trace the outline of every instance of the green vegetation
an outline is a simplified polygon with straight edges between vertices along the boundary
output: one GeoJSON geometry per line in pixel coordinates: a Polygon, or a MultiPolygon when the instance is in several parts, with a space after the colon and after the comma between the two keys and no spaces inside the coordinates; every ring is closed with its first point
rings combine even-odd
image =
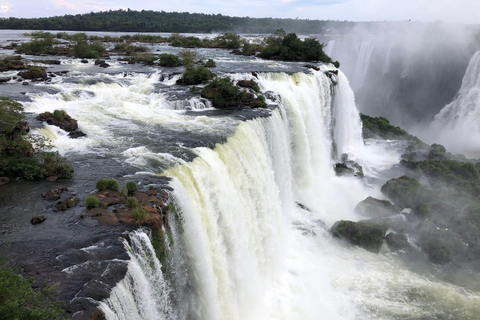
{"type": "Polygon", "coordinates": [[[54,118],[59,121],[63,121],[67,115],[67,113],[63,110],[54,110],[53,115],[54,118]]]}
{"type": "Polygon", "coordinates": [[[413,137],[405,131],[399,127],[391,125],[387,119],[382,117],[371,117],[364,114],[360,114],[361,119],[363,123],[363,136],[365,139],[370,138],[392,139],[401,140],[408,140],[413,137]]]}
{"type": "Polygon", "coordinates": [[[103,179],[99,179],[96,183],[96,188],[100,191],[107,190],[118,191],[119,187],[119,184],[117,180],[113,179],[105,178],[101,178],[103,179]]]}
{"type": "MultiPolygon", "coordinates": [[[[129,10],[111,10],[102,12],[60,16],[48,18],[25,19],[21,18],[8,18],[0,20],[0,29],[48,30],[109,31],[140,32],[170,32],[191,33],[195,32],[208,33],[220,30],[229,31],[235,31],[241,33],[254,33],[269,34],[280,28],[293,32],[304,34],[323,33],[329,28],[341,31],[346,28],[354,27],[355,23],[351,22],[310,20],[300,19],[274,19],[270,18],[230,17],[219,14],[192,14],[184,12],[160,12],[147,10],[137,11],[129,10]]],[[[67,35],[64,33],[57,33],[59,38],[67,35]]]]}
{"type": "Polygon", "coordinates": [[[181,65],[181,62],[179,57],[175,55],[171,54],[161,54],[159,58],[160,58],[160,60],[159,65],[163,67],[177,67],[181,65]]]}
{"type": "Polygon", "coordinates": [[[200,66],[196,68],[187,68],[187,69],[184,73],[182,78],[177,81],[178,84],[193,85],[197,85],[207,81],[213,78],[214,74],[207,68],[203,66],[200,66]]]}
{"type": "Polygon", "coordinates": [[[134,208],[138,206],[139,205],[138,200],[134,197],[128,197],[127,200],[127,207],[130,208],[134,208]]]}
{"type": "Polygon", "coordinates": [[[355,245],[357,245],[369,251],[378,253],[386,234],[387,228],[376,224],[365,221],[355,222],[343,220],[337,222],[332,226],[331,230],[334,236],[344,239],[355,245]]]}
{"type": "Polygon", "coordinates": [[[43,39],[32,39],[31,41],[23,43],[15,50],[19,53],[34,55],[45,54],[57,54],[61,50],[59,46],[55,46],[56,42],[51,38],[47,38],[43,39]]]}
{"type": "Polygon", "coordinates": [[[133,217],[137,225],[141,225],[143,224],[150,218],[151,214],[150,212],[149,212],[145,209],[143,207],[137,206],[132,210],[133,217]]]}
{"type": "Polygon", "coordinates": [[[212,80],[201,92],[201,96],[211,100],[214,107],[217,108],[222,108],[244,106],[249,106],[255,108],[266,108],[265,98],[261,95],[256,96],[253,94],[244,90],[240,90],[239,87],[234,84],[230,78],[221,78],[212,80]]]}
{"type": "Polygon", "coordinates": [[[100,200],[94,195],[90,195],[92,196],[88,196],[85,201],[86,204],[88,209],[95,208],[100,206],[100,200]]]}
{"type": "Polygon", "coordinates": [[[286,34],[283,30],[278,30],[275,34],[265,39],[266,46],[261,49],[259,56],[264,59],[291,61],[319,61],[327,63],[333,63],[332,59],[328,56],[327,56],[323,50],[324,45],[320,43],[315,39],[308,38],[303,40],[299,39],[295,33],[286,34]]]}
{"type": "Polygon", "coordinates": [[[73,170],[69,163],[56,152],[50,152],[46,151],[49,147],[49,142],[39,136],[28,136],[29,126],[28,122],[23,122],[24,117],[23,106],[19,103],[9,99],[1,98],[0,101],[0,176],[4,176],[22,177],[26,179],[42,179],[51,176],[56,176],[60,178],[71,178],[73,170]]]}
{"type": "Polygon", "coordinates": [[[23,111],[23,106],[19,103],[13,100],[5,98],[0,98],[0,134],[4,134],[10,132],[12,132],[18,122],[22,121],[24,119],[25,115],[23,111]]]}
{"type": "Polygon", "coordinates": [[[205,64],[205,67],[209,68],[213,68],[216,67],[216,64],[214,60],[213,59],[209,59],[205,64]]]}
{"type": "Polygon", "coordinates": [[[25,278],[15,273],[13,269],[2,263],[0,266],[0,319],[25,320],[54,320],[67,319],[63,314],[62,303],[55,301],[56,295],[55,288],[45,286],[40,290],[36,291],[32,289],[33,278],[25,278]]]}
{"type": "Polygon", "coordinates": [[[163,270],[167,263],[168,244],[167,246],[167,244],[165,232],[162,230],[158,230],[157,232],[153,232],[151,241],[157,257],[159,261],[160,261],[162,265],[163,270]]]}
{"type": "Polygon", "coordinates": [[[90,43],[86,40],[80,39],[76,41],[76,43],[73,48],[73,56],[84,59],[98,59],[103,56],[106,52],[106,50],[102,43],[97,41],[91,42],[90,43]]]}
{"type": "Polygon", "coordinates": [[[122,197],[125,198],[126,198],[128,194],[128,190],[126,186],[124,186],[122,187],[120,192],[122,197]]]}
{"type": "Polygon", "coordinates": [[[128,191],[128,193],[132,193],[136,191],[137,191],[138,187],[137,183],[133,181],[130,181],[126,183],[126,187],[128,191]]]}
{"type": "Polygon", "coordinates": [[[158,60],[158,58],[156,55],[149,53],[142,53],[140,54],[135,54],[130,57],[129,56],[129,60],[134,62],[137,63],[141,63],[145,65],[153,65],[156,60],[158,60]]]}
{"type": "Polygon", "coordinates": [[[179,57],[181,58],[183,67],[184,65],[186,69],[191,69],[195,66],[194,65],[198,60],[198,52],[195,50],[183,50],[179,52],[179,57]]]}

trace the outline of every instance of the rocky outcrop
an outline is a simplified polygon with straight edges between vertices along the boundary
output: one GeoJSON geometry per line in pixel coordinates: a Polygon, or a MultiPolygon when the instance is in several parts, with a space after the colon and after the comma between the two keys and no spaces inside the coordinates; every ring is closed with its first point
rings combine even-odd
{"type": "Polygon", "coordinates": [[[104,68],[108,68],[110,65],[104,60],[96,60],[94,64],[100,67],[104,68]]]}
{"type": "Polygon", "coordinates": [[[44,112],[37,117],[37,120],[44,121],[51,125],[55,125],[68,132],[70,132],[74,131],[78,129],[78,125],[77,120],[71,118],[68,114],[64,113],[63,116],[59,117],[55,117],[52,113],[48,112],[44,112]]]}
{"type": "Polygon", "coordinates": [[[385,239],[390,250],[394,252],[402,250],[407,251],[411,249],[411,246],[406,235],[402,233],[389,233],[385,238],[385,239]]]}
{"type": "Polygon", "coordinates": [[[68,188],[64,187],[59,187],[57,188],[53,188],[48,191],[44,194],[40,195],[46,200],[53,201],[60,199],[61,195],[63,192],[68,191],[68,188]]]}
{"type": "Polygon", "coordinates": [[[55,206],[54,211],[64,211],[70,208],[71,208],[75,207],[78,202],[80,202],[80,199],[75,197],[69,197],[63,201],[59,201],[55,206]]]}
{"type": "Polygon", "coordinates": [[[18,72],[20,73],[16,74],[24,79],[33,80],[47,80],[48,78],[46,71],[46,68],[42,67],[30,67],[28,71],[18,72]]]}
{"type": "Polygon", "coordinates": [[[258,84],[253,80],[241,80],[237,82],[237,85],[240,87],[249,88],[255,91],[255,92],[259,92],[260,90],[258,84]]]}
{"type": "Polygon", "coordinates": [[[386,200],[382,200],[376,199],[372,197],[369,197],[356,205],[355,212],[358,214],[369,218],[386,217],[393,215],[399,212],[395,207],[390,201],[386,200]]]}
{"type": "Polygon", "coordinates": [[[7,184],[10,180],[8,177],[0,177],[0,186],[7,184]]]}
{"type": "Polygon", "coordinates": [[[350,221],[342,220],[337,222],[332,226],[331,231],[334,236],[345,240],[352,244],[356,245],[374,253],[378,253],[384,240],[387,229],[383,226],[365,221],[356,222],[350,221]]]}

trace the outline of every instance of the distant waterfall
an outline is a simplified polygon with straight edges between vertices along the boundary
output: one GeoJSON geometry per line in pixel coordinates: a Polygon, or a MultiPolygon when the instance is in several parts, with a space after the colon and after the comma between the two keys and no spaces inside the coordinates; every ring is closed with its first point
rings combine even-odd
{"type": "Polygon", "coordinates": [[[357,62],[355,66],[354,77],[352,83],[354,91],[361,88],[367,76],[369,70],[371,58],[375,45],[374,41],[366,40],[362,42],[360,47],[360,51],[358,55],[357,62]]]}
{"type": "Polygon", "coordinates": [[[458,152],[466,152],[478,156],[480,152],[480,147],[479,143],[480,139],[480,51],[478,51],[472,57],[462,82],[462,85],[454,101],[446,106],[435,116],[432,127],[440,142],[444,144],[451,150],[458,152]]]}
{"type": "Polygon", "coordinates": [[[110,297],[101,303],[100,306],[105,315],[107,320],[155,320],[177,319],[171,305],[169,298],[170,289],[164,279],[160,263],[156,257],[148,235],[140,229],[129,234],[130,241],[124,240],[124,244],[131,259],[128,266],[128,270],[124,279],[117,284],[110,294],[110,297]]]}

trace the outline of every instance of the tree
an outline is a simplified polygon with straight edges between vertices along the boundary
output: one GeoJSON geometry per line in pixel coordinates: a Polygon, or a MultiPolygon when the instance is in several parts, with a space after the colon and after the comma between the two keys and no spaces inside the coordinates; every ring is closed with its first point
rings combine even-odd
{"type": "Polygon", "coordinates": [[[15,127],[18,122],[23,120],[25,116],[23,110],[23,106],[19,103],[13,100],[6,98],[0,98],[0,135],[2,135],[11,132],[15,127]]]}

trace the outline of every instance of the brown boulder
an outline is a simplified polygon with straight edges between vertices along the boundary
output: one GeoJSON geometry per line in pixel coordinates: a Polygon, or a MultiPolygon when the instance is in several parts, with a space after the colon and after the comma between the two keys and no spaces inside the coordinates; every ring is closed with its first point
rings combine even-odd
{"type": "Polygon", "coordinates": [[[69,116],[66,112],[62,120],[54,117],[52,113],[48,112],[45,112],[37,116],[37,120],[44,121],[46,121],[48,124],[57,126],[64,130],[68,132],[74,131],[79,128],[78,127],[78,121],[74,119],[69,116]]]}
{"type": "Polygon", "coordinates": [[[45,216],[41,215],[43,216],[35,216],[31,219],[31,223],[34,225],[39,224],[45,221],[46,220],[45,216]]]}
{"type": "Polygon", "coordinates": [[[55,206],[54,211],[64,211],[75,206],[80,200],[79,198],[74,197],[70,197],[63,201],[59,201],[55,206]]]}
{"type": "Polygon", "coordinates": [[[59,187],[57,188],[53,188],[48,191],[44,194],[40,195],[46,200],[52,201],[57,200],[61,197],[61,193],[69,190],[65,187],[59,187]]]}

